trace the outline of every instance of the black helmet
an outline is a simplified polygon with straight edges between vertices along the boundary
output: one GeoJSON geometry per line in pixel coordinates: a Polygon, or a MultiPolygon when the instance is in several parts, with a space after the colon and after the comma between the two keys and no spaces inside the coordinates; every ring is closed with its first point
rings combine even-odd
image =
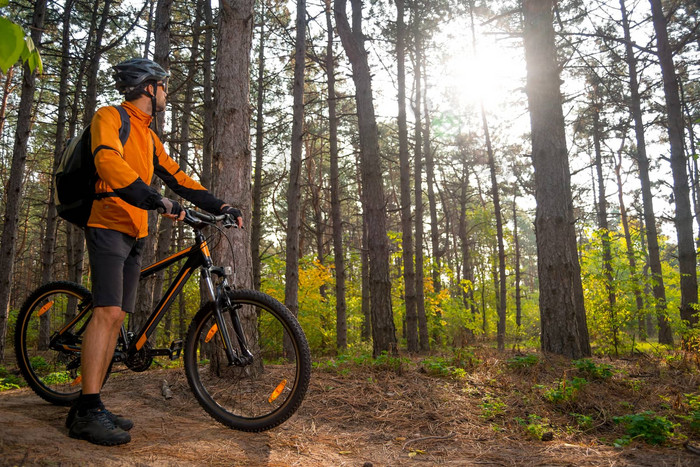
{"type": "Polygon", "coordinates": [[[122,62],[112,67],[114,71],[115,86],[120,93],[126,94],[138,86],[148,81],[158,81],[165,80],[170,74],[155,62],[148,59],[138,58],[133,58],[122,62]]]}

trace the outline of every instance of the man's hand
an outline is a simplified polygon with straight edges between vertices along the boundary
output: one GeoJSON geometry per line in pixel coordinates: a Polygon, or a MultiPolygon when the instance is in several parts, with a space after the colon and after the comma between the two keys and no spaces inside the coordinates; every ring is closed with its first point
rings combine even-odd
{"type": "Polygon", "coordinates": [[[242,214],[240,210],[231,206],[227,204],[223,204],[221,208],[221,214],[225,214],[230,215],[235,219],[238,227],[242,229],[243,221],[242,214]]]}
{"type": "Polygon", "coordinates": [[[163,197],[160,201],[160,205],[157,209],[163,216],[179,221],[183,220],[186,214],[184,210],[177,201],[173,200],[163,197]]]}

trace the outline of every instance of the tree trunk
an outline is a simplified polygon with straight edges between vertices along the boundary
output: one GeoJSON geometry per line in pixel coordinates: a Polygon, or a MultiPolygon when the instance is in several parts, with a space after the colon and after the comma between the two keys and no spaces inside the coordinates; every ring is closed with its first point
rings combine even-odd
{"type": "Polygon", "coordinates": [[[333,238],[335,273],[336,282],[335,286],[336,304],[336,346],[339,352],[345,351],[347,347],[347,318],[346,289],[345,280],[346,276],[343,240],[343,229],[341,209],[341,195],[338,159],[338,129],[337,106],[335,86],[335,60],[333,48],[332,6],[330,0],[325,0],[327,33],[327,42],[325,62],[328,84],[329,137],[330,153],[330,180],[331,202],[331,214],[333,229],[333,238]]]}
{"type": "Polygon", "coordinates": [[[518,226],[517,211],[517,207],[516,202],[518,190],[515,186],[514,191],[512,208],[513,216],[513,233],[515,260],[514,259],[515,289],[516,323],[518,338],[520,334],[522,322],[521,287],[520,285],[521,279],[521,257],[518,226]]]}
{"type": "Polygon", "coordinates": [[[598,188],[598,227],[601,232],[602,254],[602,263],[603,275],[605,279],[605,285],[608,295],[608,311],[610,322],[610,330],[615,351],[615,356],[618,357],[618,349],[619,345],[618,326],[616,310],[616,298],[613,274],[611,244],[608,221],[607,204],[605,189],[605,181],[603,175],[602,161],[600,111],[599,107],[598,96],[599,90],[597,85],[594,85],[593,95],[594,101],[592,104],[593,134],[595,157],[595,164],[597,176],[598,188]]]}
{"type": "Polygon", "coordinates": [[[404,0],[397,0],[397,34],[396,55],[397,59],[398,111],[400,178],[401,212],[402,240],[402,254],[404,270],[406,333],[408,352],[415,352],[419,351],[418,342],[418,321],[416,303],[416,282],[414,264],[414,254],[411,211],[411,200],[410,171],[406,106],[405,42],[406,30],[404,19],[405,9],[404,0]]]}
{"type": "Polygon", "coordinates": [[[383,352],[395,353],[397,349],[396,337],[391,304],[391,281],[389,273],[389,244],[386,225],[385,197],[382,178],[383,174],[379,149],[379,138],[372,100],[371,75],[364,44],[364,35],[361,28],[362,9],[360,0],[352,0],[353,12],[353,26],[351,30],[346,13],[346,0],[334,0],[336,25],[344,48],[352,66],[354,83],[356,88],[356,99],[359,127],[359,137],[361,148],[361,172],[365,203],[363,207],[367,215],[370,270],[370,292],[373,342],[373,354],[376,358],[383,352]]]}
{"type": "Polygon", "coordinates": [[[691,184],[691,199],[693,202],[694,217],[698,227],[698,234],[695,238],[696,249],[700,249],[700,170],[698,165],[694,129],[695,120],[692,115],[685,96],[683,81],[678,79],[681,102],[685,115],[684,121],[687,127],[690,153],[691,157],[687,158],[691,184]]]}
{"type": "MultiPolygon", "coordinates": [[[[203,127],[202,131],[203,135],[201,184],[216,193],[215,181],[212,176],[213,164],[213,155],[214,111],[212,77],[213,32],[214,28],[214,21],[212,15],[211,1],[207,0],[201,0],[201,6],[203,10],[204,23],[205,27],[204,34],[203,65],[203,81],[202,85],[203,91],[203,127]]],[[[203,306],[210,298],[203,278],[200,278],[200,305],[203,306]]]]}
{"type": "Polygon", "coordinates": [[[637,155],[636,160],[638,167],[641,186],[644,218],[649,258],[649,267],[651,271],[653,287],[659,331],[658,342],[664,344],[673,345],[673,337],[669,322],[666,316],[666,297],[659,250],[658,239],[649,172],[649,162],[647,156],[638,79],[636,64],[636,59],[633,52],[629,23],[625,4],[625,0],[620,0],[626,49],[626,60],[628,65],[630,86],[630,109],[633,119],[635,128],[637,155]]]}
{"type": "MultiPolygon", "coordinates": [[[[170,34],[170,18],[173,0],[157,0],[154,22],[154,40],[155,44],[153,60],[169,72],[170,34]]],[[[136,332],[144,324],[154,307],[155,299],[161,297],[164,277],[164,270],[160,272],[139,284],[137,303],[132,317],[129,321],[129,330],[136,332]]],[[[172,223],[168,220],[164,222],[159,222],[159,216],[156,211],[148,211],[148,226],[149,234],[146,239],[142,254],[142,261],[144,265],[154,263],[158,257],[162,258],[167,251],[168,245],[160,245],[160,241],[168,243],[171,237],[172,223]]],[[[165,112],[160,112],[152,122],[151,127],[162,139],[165,112]]],[[[160,192],[162,187],[161,180],[155,177],[150,182],[151,186],[160,192]]],[[[173,197],[172,192],[166,191],[166,197],[173,197]]]]}
{"type": "Polygon", "coordinates": [[[306,22],[306,0],[298,0],[296,4],[297,11],[296,22],[296,34],[294,64],[293,104],[293,116],[291,144],[290,176],[287,194],[287,206],[288,212],[287,221],[286,244],[285,297],[285,304],[294,315],[298,315],[299,260],[300,254],[299,248],[301,208],[301,194],[300,177],[302,158],[304,123],[304,81],[306,44],[305,40],[306,22]]]}
{"type": "Polygon", "coordinates": [[[253,282],[255,290],[260,290],[261,282],[261,268],[260,245],[262,234],[262,174],[264,143],[263,135],[264,123],[265,75],[265,5],[261,5],[258,53],[257,88],[255,132],[255,150],[252,204],[253,208],[251,222],[251,248],[253,272],[253,282]]]}
{"type": "MultiPolygon", "coordinates": [[[[506,278],[505,255],[503,232],[503,223],[500,205],[500,200],[499,189],[496,174],[496,168],[494,156],[487,118],[483,100],[484,99],[480,99],[480,109],[485,142],[487,151],[489,170],[491,182],[491,193],[494,206],[494,211],[496,223],[498,258],[499,289],[497,290],[498,298],[497,347],[501,351],[505,349],[506,322],[506,301],[507,297],[506,290],[506,278]]],[[[476,36],[474,24],[473,9],[473,0],[470,0],[470,12],[473,52],[476,57],[477,51],[476,36]]]]}
{"type": "MultiPolygon", "coordinates": [[[[220,19],[215,86],[217,97],[213,104],[214,112],[213,158],[216,190],[219,197],[242,211],[244,219],[250,219],[251,207],[251,173],[249,84],[250,52],[252,43],[253,15],[254,0],[223,0],[220,4],[220,19]]],[[[226,248],[219,248],[214,252],[216,262],[221,265],[233,265],[232,283],[237,287],[252,288],[252,260],[250,248],[250,239],[245,229],[232,229],[229,234],[232,238],[234,252],[226,248]]]]}
{"type": "MultiPolygon", "coordinates": [[[[5,78],[5,82],[3,86],[2,100],[0,103],[0,132],[2,132],[6,118],[7,103],[12,87],[14,72],[14,67],[11,67],[8,71],[5,78]]],[[[0,180],[4,180],[6,179],[4,170],[4,166],[3,169],[0,173],[0,180]]]]}
{"type": "Polygon", "coordinates": [[[615,171],[618,190],[618,200],[626,247],[626,251],[628,260],[630,277],[631,278],[637,313],[639,320],[639,333],[641,341],[646,341],[647,335],[646,329],[644,325],[645,319],[644,301],[643,300],[641,286],[638,275],[634,249],[631,235],[627,210],[624,202],[622,176],[621,172],[622,164],[622,146],[621,146],[618,160],[615,166],[615,171]]]}
{"type": "Polygon", "coordinates": [[[424,54],[421,52],[422,61],[422,75],[424,86],[422,94],[423,106],[423,117],[425,123],[423,129],[423,143],[425,162],[428,202],[431,231],[430,237],[432,254],[431,263],[431,274],[434,293],[439,294],[442,289],[441,276],[440,278],[442,252],[440,246],[440,235],[437,214],[437,205],[435,193],[436,177],[435,179],[434,159],[431,147],[431,123],[428,105],[428,99],[427,92],[428,88],[427,81],[427,72],[424,54]]]}
{"type": "MultiPolygon", "coordinates": [[[[65,131],[67,110],[68,86],[70,59],[69,53],[70,45],[70,17],[74,0],[69,0],[64,3],[63,22],[63,32],[62,36],[58,104],[56,116],[56,135],[54,141],[54,158],[52,175],[56,173],[60,158],[65,146],[65,131]]],[[[47,209],[46,226],[45,234],[42,240],[42,263],[41,284],[51,282],[54,263],[54,256],[56,240],[57,214],[54,196],[54,180],[52,176],[49,189],[49,197],[47,209]]]]}
{"type": "Polygon", "coordinates": [[[152,23],[153,21],[154,8],[155,0],[148,0],[149,6],[149,11],[147,24],[146,31],[146,37],[144,41],[144,45],[143,56],[145,58],[149,58],[150,53],[150,49],[151,39],[153,27],[152,23]]]}
{"type": "MultiPolygon", "coordinates": [[[[19,214],[23,193],[24,179],[24,170],[27,158],[27,145],[31,129],[32,115],[32,109],[34,98],[36,74],[25,64],[23,68],[22,85],[13,152],[11,168],[6,194],[6,207],[0,244],[0,363],[4,362],[4,354],[10,298],[16,249],[17,229],[19,214]]],[[[46,0],[37,0],[34,5],[31,33],[35,46],[40,47],[46,10],[46,0]]]]}
{"type": "Polygon", "coordinates": [[[418,16],[414,16],[414,39],[417,43],[414,57],[415,102],[413,106],[413,110],[415,117],[415,124],[414,135],[415,139],[414,152],[414,182],[415,204],[415,255],[416,309],[418,318],[419,334],[419,346],[421,351],[428,351],[430,347],[426,313],[425,308],[424,275],[424,258],[423,251],[424,237],[423,222],[424,212],[423,203],[422,180],[423,154],[421,104],[422,100],[421,83],[421,71],[422,51],[418,40],[420,25],[418,16]]]}
{"type": "Polygon", "coordinates": [[[667,115],[667,122],[671,156],[671,166],[673,178],[673,189],[675,205],[675,224],[677,233],[681,296],[680,317],[688,326],[693,327],[699,322],[694,307],[698,301],[696,262],[696,253],[693,235],[693,217],[690,203],[687,171],[683,143],[683,119],[678,87],[678,82],[674,66],[672,52],[669,42],[666,21],[662,8],[661,0],[650,0],[652,12],[652,20],[656,34],[658,55],[662,73],[667,115]]]}
{"type": "Polygon", "coordinates": [[[553,24],[553,0],[523,0],[525,53],[527,69],[526,85],[532,130],[532,153],[536,191],[536,217],[535,222],[538,256],[538,271],[540,282],[541,350],[574,358],[590,356],[591,352],[585,314],[580,268],[577,254],[575,224],[566,145],[565,129],[553,24]]]}

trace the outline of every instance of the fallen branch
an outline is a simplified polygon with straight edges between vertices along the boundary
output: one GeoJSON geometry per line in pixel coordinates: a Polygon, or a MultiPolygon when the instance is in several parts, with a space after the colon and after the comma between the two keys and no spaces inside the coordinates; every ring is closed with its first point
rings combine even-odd
{"type": "Polygon", "coordinates": [[[444,436],[432,436],[417,438],[410,440],[406,441],[402,447],[402,450],[405,450],[406,446],[412,443],[413,443],[426,440],[444,440],[454,438],[456,435],[456,433],[451,433],[451,434],[444,436]]]}

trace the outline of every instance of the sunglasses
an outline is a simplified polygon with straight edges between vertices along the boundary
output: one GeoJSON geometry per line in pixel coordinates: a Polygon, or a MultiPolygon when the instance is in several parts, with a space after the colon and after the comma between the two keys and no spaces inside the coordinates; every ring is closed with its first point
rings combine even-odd
{"type": "Polygon", "coordinates": [[[160,86],[163,90],[163,91],[167,93],[168,85],[167,86],[167,81],[164,81],[156,83],[159,88],[160,86]]]}

